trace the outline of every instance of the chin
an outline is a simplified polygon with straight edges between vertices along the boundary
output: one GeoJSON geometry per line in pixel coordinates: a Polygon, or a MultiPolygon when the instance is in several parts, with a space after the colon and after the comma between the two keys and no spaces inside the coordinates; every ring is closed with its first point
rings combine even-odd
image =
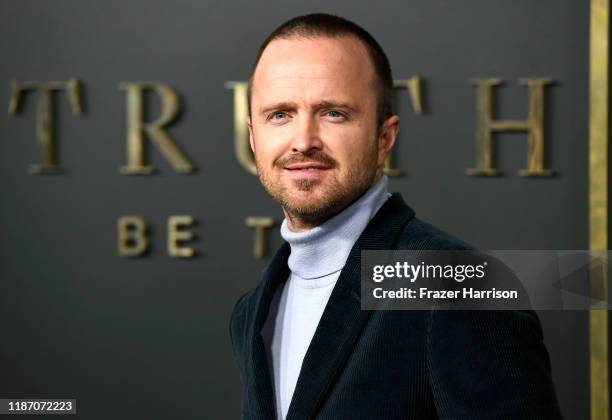
{"type": "Polygon", "coordinates": [[[334,215],[338,210],[342,208],[346,200],[341,197],[335,197],[325,193],[312,191],[308,192],[298,191],[292,192],[292,195],[283,201],[283,206],[291,215],[299,217],[305,220],[316,221],[324,220],[334,215]]]}
{"type": "Polygon", "coordinates": [[[333,192],[319,184],[314,184],[307,186],[303,184],[298,186],[294,185],[286,191],[287,201],[293,203],[299,203],[299,206],[304,207],[320,207],[328,205],[331,202],[337,201],[337,198],[333,192]]]}
{"type": "Polygon", "coordinates": [[[317,199],[314,197],[299,199],[294,196],[293,197],[284,201],[287,206],[295,212],[306,215],[309,214],[318,214],[321,208],[326,207],[327,202],[326,204],[325,200],[317,199]]]}

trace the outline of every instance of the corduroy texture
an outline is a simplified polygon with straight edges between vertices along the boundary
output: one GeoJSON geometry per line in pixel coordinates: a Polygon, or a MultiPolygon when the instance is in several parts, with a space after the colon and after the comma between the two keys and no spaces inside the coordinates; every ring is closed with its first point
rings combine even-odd
{"type": "MultiPolygon", "coordinates": [[[[355,244],[339,277],[305,357],[287,416],[288,420],[315,419],[555,419],[561,417],[551,378],[549,357],[542,341],[542,330],[536,314],[531,311],[362,311],[360,305],[360,252],[367,249],[445,250],[471,248],[466,244],[414,217],[414,213],[396,192],[380,209],[355,244]]],[[[277,287],[288,278],[289,245],[285,243],[275,255],[258,286],[239,299],[233,311],[230,326],[231,339],[243,386],[242,419],[275,419],[274,392],[264,346],[260,331],[268,315],[270,301],[277,287]]]]}

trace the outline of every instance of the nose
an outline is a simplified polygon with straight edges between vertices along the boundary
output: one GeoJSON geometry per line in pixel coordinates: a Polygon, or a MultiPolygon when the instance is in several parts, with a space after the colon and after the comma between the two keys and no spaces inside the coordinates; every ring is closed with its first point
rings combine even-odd
{"type": "Polygon", "coordinates": [[[294,126],[295,129],[291,143],[291,148],[293,153],[300,152],[305,153],[313,149],[321,150],[322,146],[322,142],[320,138],[319,128],[315,118],[312,116],[305,116],[300,117],[294,126]]]}

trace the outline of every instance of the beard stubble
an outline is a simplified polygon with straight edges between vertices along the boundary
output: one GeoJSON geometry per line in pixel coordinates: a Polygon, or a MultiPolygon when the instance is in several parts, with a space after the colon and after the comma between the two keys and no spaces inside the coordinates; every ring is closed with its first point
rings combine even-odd
{"type": "MultiPolygon", "coordinates": [[[[355,201],[372,186],[377,174],[377,142],[372,142],[374,147],[353,167],[348,167],[345,183],[337,178],[320,180],[305,179],[291,180],[292,186],[288,187],[280,181],[280,176],[273,180],[271,175],[262,168],[256,158],[257,173],[261,183],[266,190],[282,207],[289,218],[296,221],[300,224],[313,227],[321,224],[341,211],[355,201]],[[306,193],[313,191],[313,197],[306,203],[297,203],[294,197],[293,188],[306,193]],[[314,190],[322,183],[328,183],[321,187],[323,196],[314,196],[318,193],[314,190]]],[[[319,162],[334,170],[338,168],[338,163],[332,158],[319,150],[314,149],[305,153],[295,153],[277,160],[274,164],[274,169],[284,171],[285,166],[296,163],[309,162],[319,162]]]]}

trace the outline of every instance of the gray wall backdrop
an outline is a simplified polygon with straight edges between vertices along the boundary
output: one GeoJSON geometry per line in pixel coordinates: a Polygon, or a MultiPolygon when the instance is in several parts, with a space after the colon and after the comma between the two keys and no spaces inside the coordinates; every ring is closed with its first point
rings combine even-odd
{"type": "MultiPolygon", "coordinates": [[[[395,159],[405,176],[391,180],[391,190],[400,191],[420,217],[484,249],[588,249],[587,198],[588,1],[558,0],[503,0],[291,1],[61,1],[3,0],[0,5],[0,103],[9,104],[9,80],[65,80],[76,76],[84,83],[85,115],[73,117],[65,93],[56,97],[60,160],[66,172],[59,176],[28,175],[27,164],[39,161],[35,135],[36,94],[28,93],[20,116],[0,115],[0,398],[22,397],[77,398],[80,418],[238,418],[240,405],[239,378],[233,362],[228,333],[229,314],[238,296],[256,284],[267,260],[257,261],[252,256],[252,230],[243,225],[245,216],[269,216],[282,220],[278,206],[266,196],[257,179],[240,168],[233,153],[233,98],[224,81],[247,79],[259,44],[270,30],[286,19],[305,12],[326,11],[350,18],[367,28],[386,49],[397,79],[417,74],[425,77],[427,115],[413,115],[405,90],[397,103],[403,125],[395,159]],[[548,163],[559,175],[550,179],[521,178],[516,172],[525,165],[526,136],[520,133],[499,135],[498,164],[506,176],[488,179],[464,176],[464,169],[474,165],[475,94],[467,80],[477,77],[500,77],[509,83],[499,91],[499,117],[525,118],[527,102],[526,89],[516,84],[520,77],[552,77],[557,83],[548,90],[548,163]],[[117,86],[122,81],[166,82],[180,93],[184,112],[168,131],[199,169],[192,175],[178,175],[155,149],[150,150],[150,162],[160,170],[154,177],[127,177],[117,171],[125,161],[125,95],[117,86]],[[152,227],[151,250],[145,258],[126,260],[116,253],[117,217],[130,214],[142,215],[152,227]],[[188,213],[198,220],[194,245],[201,255],[188,261],[169,258],[165,249],[167,216],[188,213]]],[[[559,396],[566,418],[588,417],[588,314],[548,312],[541,314],[559,396]]],[[[270,251],[282,242],[276,229],[270,235],[270,251]]]]}

